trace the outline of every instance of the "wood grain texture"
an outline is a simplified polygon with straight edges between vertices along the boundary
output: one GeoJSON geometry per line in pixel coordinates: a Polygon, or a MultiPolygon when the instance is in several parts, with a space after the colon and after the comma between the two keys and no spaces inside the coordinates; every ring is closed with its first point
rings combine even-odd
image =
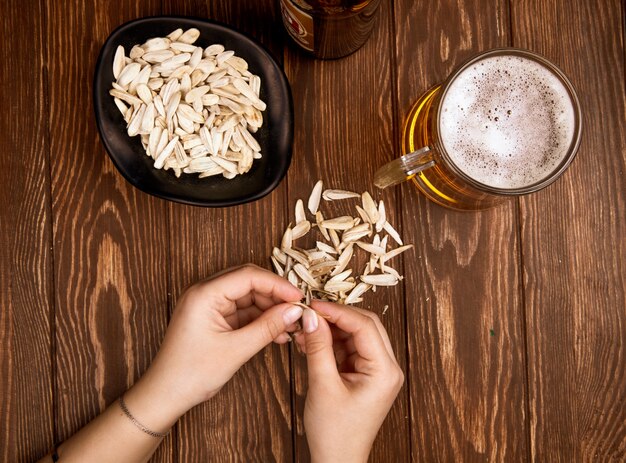
{"type": "Polygon", "coordinates": [[[580,97],[583,114],[583,141],[576,160],[562,178],[542,192],[523,198],[520,209],[527,326],[532,458],[536,461],[624,461],[626,457],[626,210],[626,152],[623,33],[620,17],[623,3],[616,0],[603,2],[569,1],[544,2],[531,0],[513,3],[513,45],[537,51],[553,61],[570,77],[580,97]]]}
{"type": "MultiPolygon", "coordinates": [[[[271,345],[243,367],[215,398],[188,413],[179,424],[178,457],[180,462],[212,461],[251,462],[288,461],[292,460],[289,353],[286,347],[271,345]]],[[[204,209],[174,204],[169,205],[171,221],[169,234],[171,266],[172,306],[187,285],[229,267],[250,262],[268,268],[270,251],[281,235],[280,225],[284,212],[286,191],[284,182],[267,197],[252,204],[222,209],[204,209]]],[[[229,24],[258,39],[279,57],[282,51],[282,37],[278,35],[276,26],[279,22],[275,1],[240,2],[220,1],[209,2],[188,0],[164,5],[167,14],[197,14],[229,24]]]]}
{"type": "MultiPolygon", "coordinates": [[[[225,268],[247,262],[269,267],[268,254],[292,216],[296,199],[306,197],[318,177],[331,186],[360,191],[371,187],[372,172],[399,152],[402,121],[415,99],[471,55],[491,47],[511,45],[535,50],[557,63],[573,81],[583,105],[584,135],[579,155],[563,178],[545,190],[484,213],[457,213],[432,204],[407,184],[374,196],[384,198],[391,221],[416,248],[395,265],[406,277],[402,285],[368,295],[365,306],[378,313],[389,304],[383,319],[408,381],[378,437],[371,462],[436,461],[625,461],[626,453],[626,85],[624,37],[626,9],[623,1],[455,0],[384,0],[373,36],[357,54],[334,62],[311,59],[285,37],[275,0],[85,1],[0,1],[0,20],[6,32],[0,67],[0,100],[6,110],[0,117],[0,279],[0,461],[33,461],[94,417],[139,377],[156,353],[175,302],[187,285],[225,268]],[[267,197],[252,204],[226,209],[205,209],[167,203],[134,190],[115,170],[97,137],[91,99],[93,68],[99,49],[111,30],[128,19],[163,13],[207,17],[230,24],[262,41],[285,66],[294,96],[296,135],[293,163],[286,180],[267,197]]],[[[245,366],[215,398],[186,415],[151,461],[305,462],[309,460],[302,420],[307,378],[304,358],[286,347],[270,346],[245,366]]],[[[323,205],[332,214],[349,209],[347,204],[323,205]]]]}
{"type": "MultiPolygon", "coordinates": [[[[518,224],[515,203],[509,203],[485,212],[465,213],[452,211],[433,204],[417,192],[413,185],[402,184],[403,234],[417,246],[414,258],[405,260],[407,322],[412,451],[412,461],[524,461],[528,458],[524,363],[523,310],[520,300],[518,224]]],[[[443,80],[464,60],[482,50],[508,44],[508,10],[505,1],[462,0],[433,2],[417,1],[399,1],[395,3],[395,18],[397,69],[397,118],[402,119],[419,95],[443,80]]]]}
{"type": "MultiPolygon", "coordinates": [[[[384,199],[389,221],[400,229],[400,213],[397,209],[395,191],[391,190],[383,194],[373,190],[372,176],[377,167],[392,156],[396,131],[393,121],[392,99],[391,10],[390,3],[382,2],[373,35],[365,45],[353,55],[337,61],[315,61],[291,43],[287,47],[285,68],[292,87],[296,111],[294,160],[288,175],[289,193],[289,216],[283,218],[283,226],[293,219],[295,202],[300,198],[306,201],[315,182],[322,178],[327,188],[347,189],[359,192],[370,190],[375,199],[384,199]]],[[[370,460],[374,462],[407,461],[409,457],[407,388],[403,388],[375,443],[370,460]]],[[[379,314],[387,330],[400,365],[406,372],[405,317],[403,302],[403,283],[394,288],[383,288],[375,294],[368,293],[362,306],[379,314]],[[390,306],[385,316],[381,316],[384,305],[390,306]]],[[[296,461],[301,462],[310,460],[302,420],[302,416],[307,387],[306,359],[294,352],[293,357],[296,428],[296,461]]],[[[323,203],[321,209],[328,217],[356,212],[353,201],[342,201],[334,203],[323,203]]],[[[392,264],[401,272],[402,262],[401,258],[392,264]]],[[[364,267],[363,263],[353,270],[359,274],[364,267]]]]}
{"type": "Polygon", "coordinates": [[[48,172],[48,149],[46,117],[45,27],[38,1],[6,1],[0,3],[0,20],[3,30],[12,32],[5,37],[1,52],[0,79],[0,102],[5,110],[0,119],[0,178],[3,190],[0,200],[0,335],[0,461],[30,462],[47,451],[53,438],[53,396],[51,358],[52,278],[50,188],[48,172]],[[25,7],[32,13],[28,16],[22,15],[25,7]]]}
{"type": "MultiPolygon", "coordinates": [[[[54,226],[54,244],[56,311],[56,383],[58,398],[57,438],[62,441],[98,414],[128,388],[143,372],[156,352],[165,330],[168,313],[167,296],[167,213],[165,203],[136,190],[118,173],[106,154],[98,138],[93,114],[91,86],[95,62],[100,48],[111,31],[124,21],[157,13],[159,4],[153,1],[139,3],[127,0],[115,4],[95,1],[43,2],[48,23],[50,98],[49,118],[54,226]]],[[[157,453],[155,461],[171,461],[171,436],[157,453]]]]}

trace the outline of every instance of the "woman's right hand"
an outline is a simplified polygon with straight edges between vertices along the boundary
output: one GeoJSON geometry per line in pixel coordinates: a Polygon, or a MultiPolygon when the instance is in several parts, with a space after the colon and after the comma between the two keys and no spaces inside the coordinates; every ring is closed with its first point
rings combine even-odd
{"type": "Polygon", "coordinates": [[[313,462],[366,462],[377,433],[403,384],[404,376],[396,360],[386,331],[376,315],[361,309],[326,302],[314,301],[312,306],[315,310],[305,309],[303,316],[303,331],[296,336],[296,341],[307,358],[309,386],[305,404],[304,425],[313,462]]]}

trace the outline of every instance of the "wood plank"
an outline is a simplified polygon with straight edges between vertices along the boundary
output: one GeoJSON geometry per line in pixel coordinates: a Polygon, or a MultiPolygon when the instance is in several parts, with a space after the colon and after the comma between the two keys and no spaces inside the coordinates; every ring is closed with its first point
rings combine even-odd
{"type": "Polygon", "coordinates": [[[0,180],[4,191],[0,198],[0,340],[0,460],[15,462],[33,461],[46,453],[53,443],[53,389],[51,355],[53,348],[51,333],[53,311],[52,302],[52,272],[50,190],[46,116],[45,27],[38,0],[24,2],[12,0],[0,3],[0,14],[3,30],[11,32],[5,35],[0,70],[0,101],[7,112],[0,120],[0,180]],[[22,14],[26,8],[31,14],[22,14]]]}
{"type": "MultiPolygon", "coordinates": [[[[288,348],[273,345],[267,348],[244,366],[216,397],[190,412],[179,424],[178,453],[179,461],[288,461],[292,459],[289,357],[288,348]]],[[[268,268],[270,250],[281,235],[280,225],[285,205],[286,191],[284,181],[276,190],[266,197],[254,203],[236,207],[216,209],[199,208],[173,204],[169,206],[170,222],[172,306],[187,285],[228,267],[249,262],[268,268]]],[[[217,1],[208,3],[198,0],[186,0],[166,5],[166,12],[173,14],[200,14],[231,25],[255,37],[279,56],[282,49],[282,38],[276,34],[275,24],[279,20],[275,3],[271,0],[252,2],[217,1]]]]}
{"type": "MultiPolygon", "coordinates": [[[[283,227],[294,217],[293,207],[298,198],[306,199],[317,179],[323,179],[327,187],[359,191],[369,190],[376,199],[384,198],[390,222],[399,227],[401,215],[396,206],[396,192],[392,190],[382,193],[373,190],[372,176],[377,166],[393,152],[396,132],[393,121],[392,99],[391,4],[383,1],[373,34],[364,47],[351,56],[335,61],[312,60],[294,45],[289,45],[286,57],[286,71],[291,83],[296,111],[294,160],[288,176],[289,192],[289,216],[283,218],[283,227]]],[[[409,457],[409,438],[407,389],[404,388],[380,431],[369,461],[407,461],[409,457]]],[[[369,293],[363,305],[379,314],[389,334],[400,365],[406,370],[406,358],[403,298],[403,284],[393,288],[383,288],[375,294],[369,293]],[[388,312],[382,317],[384,305],[389,305],[388,312]]],[[[297,432],[296,439],[296,461],[302,462],[310,460],[303,427],[302,416],[307,386],[306,359],[294,351],[293,360],[297,432]]],[[[352,202],[323,203],[322,211],[329,211],[329,216],[356,212],[352,202]]],[[[394,264],[401,270],[401,259],[394,264]]]]}
{"type": "MultiPolygon", "coordinates": [[[[405,260],[408,347],[411,430],[413,461],[525,461],[528,457],[524,359],[523,310],[520,299],[518,226],[516,204],[512,202],[484,212],[456,212],[433,204],[408,183],[401,186],[404,233],[406,239],[416,244],[415,258],[405,260]]],[[[448,1],[436,2],[397,2],[395,10],[396,47],[398,76],[397,117],[402,120],[418,97],[429,88],[445,79],[452,70],[476,53],[494,47],[507,45],[509,33],[507,3],[476,0],[448,1]]]]}
{"type": "Polygon", "coordinates": [[[524,198],[521,202],[521,213],[530,393],[531,450],[534,461],[623,461],[626,457],[626,309],[626,194],[624,58],[624,40],[621,20],[623,3],[616,0],[602,2],[570,1],[544,2],[532,0],[512,3],[513,44],[544,54],[562,68],[577,90],[583,110],[583,141],[576,160],[562,178],[542,192],[524,198]]]}
{"type": "MultiPolygon", "coordinates": [[[[164,202],[140,192],[128,184],[113,166],[98,139],[93,113],[91,87],[94,65],[100,48],[109,33],[121,23],[134,18],[159,13],[160,3],[155,0],[139,2],[124,0],[112,6],[98,1],[45,2],[48,25],[50,96],[49,120],[51,137],[52,194],[53,198],[56,313],[56,385],[58,393],[58,439],[65,439],[98,414],[130,386],[147,367],[156,353],[166,327],[168,312],[167,296],[168,270],[167,210],[164,202]]],[[[158,451],[155,461],[171,461],[171,436],[158,451]]]]}

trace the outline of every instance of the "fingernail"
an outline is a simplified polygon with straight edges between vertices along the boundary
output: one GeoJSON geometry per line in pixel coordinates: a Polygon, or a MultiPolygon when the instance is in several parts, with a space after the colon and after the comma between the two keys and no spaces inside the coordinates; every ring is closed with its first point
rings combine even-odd
{"type": "Polygon", "coordinates": [[[298,306],[293,306],[286,310],[283,315],[284,322],[287,327],[297,321],[301,317],[303,313],[303,309],[298,306]]]}
{"type": "Polygon", "coordinates": [[[303,317],[302,315],[304,331],[307,333],[311,333],[315,331],[318,327],[318,323],[317,314],[311,309],[308,308],[303,311],[303,317]]]}

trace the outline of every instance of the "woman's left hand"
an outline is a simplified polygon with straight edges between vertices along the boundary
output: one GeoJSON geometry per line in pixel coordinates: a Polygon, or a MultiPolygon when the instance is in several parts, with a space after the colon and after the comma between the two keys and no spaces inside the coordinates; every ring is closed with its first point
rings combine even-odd
{"type": "MultiPolygon", "coordinates": [[[[174,402],[174,414],[181,415],[194,406],[214,396],[242,365],[271,342],[284,343],[289,340],[288,332],[296,329],[295,322],[302,316],[302,308],[287,301],[299,301],[303,294],[286,280],[268,271],[253,265],[245,265],[237,268],[230,269],[190,287],[179,300],[160,350],[148,371],[136,386],[141,388],[143,383],[150,382],[151,395],[171,398],[174,402]]],[[[132,400],[134,386],[127,394],[129,405],[132,400]]]]}

